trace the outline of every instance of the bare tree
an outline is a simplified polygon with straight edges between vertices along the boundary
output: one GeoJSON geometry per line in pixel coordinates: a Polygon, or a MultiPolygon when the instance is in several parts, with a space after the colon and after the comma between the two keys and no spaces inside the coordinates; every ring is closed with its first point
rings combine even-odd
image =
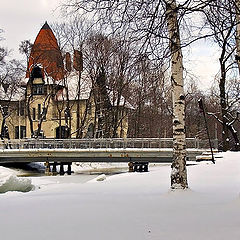
{"type": "Polygon", "coordinates": [[[93,94],[95,102],[95,107],[96,115],[95,119],[96,137],[116,137],[123,136],[123,125],[126,118],[127,111],[126,109],[129,98],[128,91],[129,85],[135,76],[133,62],[134,48],[129,42],[116,36],[108,37],[99,33],[93,33],[85,42],[83,54],[84,54],[85,71],[86,71],[89,78],[92,82],[93,94]]]}
{"type": "Polygon", "coordinates": [[[185,127],[185,97],[183,87],[183,67],[180,37],[178,22],[177,17],[177,10],[176,1],[170,0],[166,2],[166,12],[168,28],[169,36],[170,40],[171,58],[171,78],[173,97],[173,158],[171,178],[171,186],[173,189],[178,188],[188,188],[186,166],[186,150],[185,127]]]}
{"type": "MultiPolygon", "coordinates": [[[[171,186],[173,189],[178,188],[188,188],[186,169],[186,154],[184,112],[184,103],[185,97],[183,91],[183,72],[181,46],[178,19],[177,15],[179,8],[174,0],[164,1],[140,1],[142,2],[116,1],[81,0],[77,2],[69,0],[67,6],[77,11],[80,9],[92,14],[95,17],[103,24],[107,22],[114,32],[120,32],[123,36],[127,36],[136,42],[141,43],[141,51],[149,54],[151,58],[162,59],[166,57],[166,52],[171,58],[171,63],[172,67],[171,71],[172,75],[171,77],[173,90],[173,120],[174,128],[173,132],[174,144],[174,153],[171,178],[171,186]],[[162,46],[167,44],[169,39],[170,43],[170,50],[166,47],[164,52],[162,46]]],[[[186,1],[187,4],[193,1],[186,1]]]]}
{"type": "Polygon", "coordinates": [[[134,78],[130,83],[128,87],[129,91],[128,95],[128,101],[132,104],[133,108],[130,112],[129,127],[129,131],[128,133],[129,137],[172,137],[172,111],[169,111],[168,107],[172,106],[169,78],[165,76],[165,70],[160,64],[156,64],[146,56],[140,55],[133,64],[134,67],[130,70],[134,73],[134,78]]]}
{"type": "Polygon", "coordinates": [[[1,133],[1,139],[5,138],[10,139],[10,135],[8,130],[9,128],[8,123],[9,125],[9,121],[6,121],[11,117],[12,113],[18,110],[18,104],[12,104],[12,101],[16,101],[15,102],[24,97],[23,92],[24,91],[20,86],[20,82],[22,75],[23,77],[24,69],[22,63],[16,60],[12,60],[8,62],[5,62],[4,67],[5,68],[1,68],[0,81],[1,79],[0,86],[0,108],[2,116],[1,133]]]}
{"type": "MultiPolygon", "coordinates": [[[[78,76],[77,87],[76,91],[75,100],[73,104],[69,104],[68,92],[66,92],[65,100],[65,104],[67,105],[65,113],[65,122],[70,124],[71,120],[72,119],[66,116],[72,113],[70,110],[75,103],[77,106],[76,112],[77,116],[77,120],[76,129],[71,129],[73,130],[71,135],[76,133],[76,138],[82,138],[83,134],[82,130],[84,125],[87,118],[87,113],[88,107],[87,105],[85,108],[85,112],[83,118],[81,118],[80,113],[81,109],[80,108],[80,100],[82,92],[84,92],[84,89],[82,89],[83,81],[82,83],[83,60],[83,44],[87,35],[87,21],[78,18],[73,16],[73,17],[69,19],[68,23],[53,23],[52,26],[57,35],[56,36],[60,44],[60,46],[63,56],[66,52],[65,58],[66,62],[65,67],[67,72],[64,77],[65,89],[69,90],[68,86],[68,82],[71,81],[71,77],[73,72],[78,76]],[[71,60],[71,54],[73,57],[73,63],[71,60]]],[[[90,102],[91,101],[87,100],[86,102],[89,106],[90,102]]]]}
{"type": "MultiPolygon", "coordinates": [[[[4,60],[5,58],[8,54],[8,50],[5,48],[1,46],[0,47],[0,67],[4,64],[4,60]]],[[[0,29],[0,35],[1,34],[4,32],[2,31],[4,30],[0,29]]],[[[1,35],[0,36],[0,41],[4,39],[1,35]]]]}
{"type": "Polygon", "coordinates": [[[19,46],[19,51],[20,53],[25,55],[26,59],[26,63],[28,64],[31,51],[33,45],[30,40],[25,40],[21,41],[21,42],[19,46]]]}
{"type": "Polygon", "coordinates": [[[236,15],[236,51],[237,49],[236,54],[237,52],[236,57],[236,58],[238,66],[239,72],[240,74],[240,0],[235,0],[235,5],[236,3],[235,7],[236,15]]]}
{"type": "Polygon", "coordinates": [[[238,121],[238,114],[234,117],[234,104],[238,102],[238,99],[235,95],[235,99],[234,99],[228,95],[227,88],[229,78],[234,78],[234,71],[236,71],[235,61],[236,43],[238,43],[238,39],[236,39],[236,23],[235,1],[229,0],[224,1],[216,1],[209,6],[205,10],[205,14],[208,25],[213,33],[213,39],[217,44],[221,51],[219,59],[220,66],[219,83],[219,103],[221,107],[221,115],[220,117],[213,113],[210,114],[222,124],[222,132],[223,150],[226,151],[230,149],[230,138],[229,133],[230,131],[235,141],[235,150],[239,149],[239,142],[237,134],[234,128],[235,121],[238,121]]]}

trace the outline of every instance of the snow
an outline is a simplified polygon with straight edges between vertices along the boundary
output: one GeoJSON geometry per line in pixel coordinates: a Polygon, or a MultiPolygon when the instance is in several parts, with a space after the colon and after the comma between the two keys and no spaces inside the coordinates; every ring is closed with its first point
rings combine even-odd
{"type": "Polygon", "coordinates": [[[104,174],[102,174],[100,175],[96,178],[91,181],[105,181],[106,179],[106,175],[104,174]]]}
{"type": "Polygon", "coordinates": [[[30,191],[34,189],[34,187],[31,182],[31,179],[18,178],[16,175],[16,172],[15,172],[3,167],[0,167],[0,193],[5,193],[9,191],[13,191],[26,192],[30,191]]]}
{"type": "Polygon", "coordinates": [[[209,162],[192,163],[187,167],[188,173],[189,190],[170,190],[170,175],[171,169],[170,164],[160,164],[150,167],[150,173],[127,173],[111,176],[107,176],[105,181],[88,181],[80,182],[80,175],[70,176],[23,178],[31,179],[33,184],[41,188],[26,193],[10,192],[0,195],[0,225],[1,239],[7,240],[20,239],[28,240],[33,239],[82,239],[93,240],[97,239],[112,240],[146,240],[151,239],[162,240],[224,240],[228,239],[235,240],[240,239],[240,194],[240,152],[228,152],[222,154],[223,158],[216,158],[216,165],[209,162]]]}

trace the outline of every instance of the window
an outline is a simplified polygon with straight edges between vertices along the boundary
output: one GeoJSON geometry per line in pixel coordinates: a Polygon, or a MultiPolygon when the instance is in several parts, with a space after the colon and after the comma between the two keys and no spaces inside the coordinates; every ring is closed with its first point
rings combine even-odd
{"type": "Polygon", "coordinates": [[[33,85],[32,90],[33,95],[43,95],[44,93],[44,85],[43,84],[39,84],[37,85],[33,85]]]}
{"type": "Polygon", "coordinates": [[[18,116],[24,116],[25,111],[24,107],[25,108],[24,102],[23,101],[19,103],[18,116]]]}
{"type": "Polygon", "coordinates": [[[31,72],[31,77],[32,79],[37,78],[43,78],[43,76],[42,69],[38,66],[34,66],[31,72]]]}
{"type": "Polygon", "coordinates": [[[20,102],[20,116],[24,116],[24,102],[20,102]]]}
{"type": "Polygon", "coordinates": [[[38,120],[40,120],[41,116],[41,104],[38,104],[38,120]]]}
{"type": "Polygon", "coordinates": [[[32,119],[35,120],[36,120],[36,110],[37,109],[33,108],[33,114],[32,119]]]}
{"type": "MultiPolygon", "coordinates": [[[[26,126],[20,126],[20,137],[21,139],[26,137],[26,126]]],[[[15,139],[19,139],[19,126],[16,126],[15,129],[15,139]]]]}
{"type": "Polygon", "coordinates": [[[70,129],[69,129],[64,126],[60,126],[56,128],[56,139],[61,139],[68,138],[68,137],[70,134],[70,129]]]}

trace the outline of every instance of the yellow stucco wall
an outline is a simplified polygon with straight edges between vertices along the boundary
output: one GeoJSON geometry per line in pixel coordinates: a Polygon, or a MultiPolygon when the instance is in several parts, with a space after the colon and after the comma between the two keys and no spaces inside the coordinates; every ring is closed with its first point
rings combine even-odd
{"type": "MultiPolygon", "coordinates": [[[[43,120],[41,128],[46,138],[56,138],[56,129],[60,124],[60,117],[58,113],[57,108],[62,109],[61,122],[61,126],[65,126],[64,110],[67,106],[65,102],[56,101],[54,97],[50,97],[49,102],[46,103],[47,111],[46,120],[43,120]]],[[[19,102],[11,102],[9,103],[5,102],[1,105],[8,105],[9,116],[6,119],[6,125],[8,126],[10,138],[13,139],[15,138],[15,128],[20,125],[21,126],[26,126],[26,138],[31,138],[30,123],[27,114],[27,101],[31,93],[30,85],[28,85],[26,91],[26,98],[24,112],[24,116],[19,116],[19,112],[18,110],[19,106],[19,102]]],[[[33,115],[33,108],[35,108],[35,112],[36,118],[33,122],[33,129],[37,130],[39,122],[38,117],[38,105],[41,104],[41,110],[42,112],[44,100],[46,102],[46,95],[33,95],[30,102],[30,106],[31,118],[33,115]]],[[[71,132],[75,134],[70,137],[75,138],[76,136],[77,122],[77,100],[73,100],[68,102],[71,110],[71,132]]],[[[91,123],[94,123],[95,115],[95,108],[94,101],[93,97],[90,98],[91,106],[91,111],[88,110],[88,112],[84,126],[83,131],[84,132],[83,137],[87,132],[88,128],[91,123]]],[[[118,129],[118,137],[127,137],[128,120],[127,115],[127,110],[123,110],[124,117],[118,129]]],[[[84,118],[85,109],[87,100],[80,100],[80,121],[84,118]]],[[[2,114],[0,114],[0,124],[2,124],[3,118],[2,114]]],[[[49,86],[48,89],[49,92],[49,86]]]]}

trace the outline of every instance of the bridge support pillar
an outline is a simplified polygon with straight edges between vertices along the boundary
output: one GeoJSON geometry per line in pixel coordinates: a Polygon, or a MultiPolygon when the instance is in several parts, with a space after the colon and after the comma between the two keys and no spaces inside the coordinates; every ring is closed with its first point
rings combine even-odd
{"type": "Polygon", "coordinates": [[[64,175],[64,164],[62,163],[60,163],[60,173],[59,171],[60,175],[64,175]]]}
{"type": "Polygon", "coordinates": [[[57,167],[57,162],[54,162],[52,168],[52,173],[53,175],[57,175],[57,170],[56,165],[57,167]]]}
{"type": "Polygon", "coordinates": [[[148,172],[148,162],[134,162],[132,163],[133,167],[133,172],[148,172]]]}
{"type": "Polygon", "coordinates": [[[45,175],[49,175],[47,176],[51,175],[50,163],[49,162],[45,162],[45,175]]]}
{"type": "Polygon", "coordinates": [[[68,163],[67,174],[70,175],[71,175],[72,171],[71,172],[71,167],[72,163],[68,163]]]}
{"type": "Polygon", "coordinates": [[[150,171],[148,169],[148,164],[145,164],[143,167],[143,171],[146,172],[150,171]]]}
{"type": "Polygon", "coordinates": [[[128,164],[129,168],[129,172],[134,172],[134,166],[133,162],[129,162],[128,164]]]}

